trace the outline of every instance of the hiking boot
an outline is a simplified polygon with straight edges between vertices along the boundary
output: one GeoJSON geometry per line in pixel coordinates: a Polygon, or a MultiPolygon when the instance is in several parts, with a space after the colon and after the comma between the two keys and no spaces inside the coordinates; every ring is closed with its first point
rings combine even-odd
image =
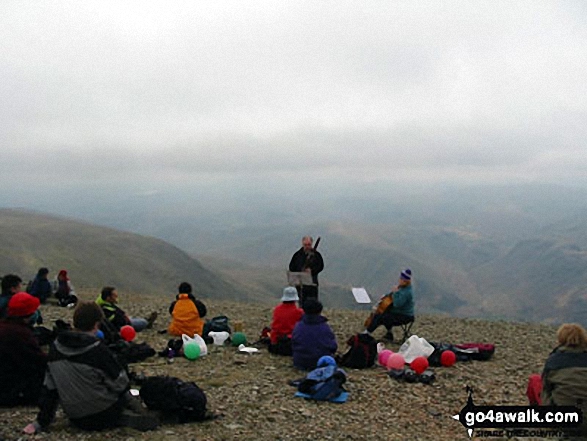
{"type": "Polygon", "coordinates": [[[389,341],[389,342],[393,342],[394,341],[394,337],[392,332],[391,331],[387,331],[387,332],[383,337],[383,339],[389,341]]]}
{"type": "Polygon", "coordinates": [[[154,430],[159,426],[159,419],[154,415],[140,412],[136,412],[129,409],[125,409],[122,413],[119,420],[119,424],[122,426],[132,428],[139,431],[143,432],[147,431],[154,430]]]}
{"type": "Polygon", "coordinates": [[[156,311],[151,313],[147,320],[148,323],[146,327],[147,329],[151,329],[152,328],[154,323],[158,316],[158,314],[156,311]]]}

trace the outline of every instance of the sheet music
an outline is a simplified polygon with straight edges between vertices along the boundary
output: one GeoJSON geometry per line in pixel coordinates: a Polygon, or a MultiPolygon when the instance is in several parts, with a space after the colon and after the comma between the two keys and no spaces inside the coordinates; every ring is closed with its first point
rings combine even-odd
{"type": "Polygon", "coordinates": [[[357,303],[362,304],[370,304],[371,300],[367,292],[364,287],[360,287],[358,288],[352,288],[352,293],[357,303]]]}
{"type": "Polygon", "coordinates": [[[287,271],[287,280],[289,285],[295,286],[299,286],[303,285],[308,286],[313,286],[314,284],[312,278],[311,273],[307,272],[293,272],[287,271]]]}

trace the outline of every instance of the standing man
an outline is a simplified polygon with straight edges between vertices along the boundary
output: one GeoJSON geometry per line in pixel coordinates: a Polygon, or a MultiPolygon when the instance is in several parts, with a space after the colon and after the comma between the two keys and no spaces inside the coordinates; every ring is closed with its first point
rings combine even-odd
{"type": "Polygon", "coordinates": [[[300,296],[300,303],[302,306],[307,298],[311,298],[318,299],[318,275],[324,268],[324,264],[322,256],[316,249],[320,239],[319,237],[315,248],[313,245],[313,238],[309,236],[304,236],[302,240],[302,247],[293,255],[289,265],[289,271],[294,272],[306,272],[311,273],[313,285],[305,285],[296,287],[300,296]]]}

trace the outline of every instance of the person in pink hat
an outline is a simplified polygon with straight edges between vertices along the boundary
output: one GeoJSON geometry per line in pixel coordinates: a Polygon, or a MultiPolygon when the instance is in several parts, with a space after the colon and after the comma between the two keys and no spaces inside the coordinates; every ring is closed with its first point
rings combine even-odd
{"type": "Polygon", "coordinates": [[[7,317],[0,320],[0,382],[0,406],[9,407],[23,405],[33,405],[37,404],[41,391],[47,363],[47,356],[41,349],[31,327],[36,321],[40,303],[39,299],[25,292],[20,292],[13,295],[10,299],[7,310],[7,317]]]}

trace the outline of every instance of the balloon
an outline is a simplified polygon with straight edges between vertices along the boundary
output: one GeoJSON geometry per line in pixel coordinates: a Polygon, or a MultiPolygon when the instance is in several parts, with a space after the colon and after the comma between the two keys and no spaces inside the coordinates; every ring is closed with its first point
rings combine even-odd
{"type": "Polygon", "coordinates": [[[185,357],[191,360],[193,360],[198,358],[200,354],[200,347],[197,343],[193,342],[192,342],[185,344],[183,347],[185,357]]]}
{"type": "Polygon", "coordinates": [[[241,332],[236,332],[232,335],[231,342],[233,346],[238,346],[241,344],[245,344],[246,342],[246,336],[241,332]]]}
{"type": "Polygon", "coordinates": [[[440,358],[440,362],[442,366],[449,367],[454,365],[456,361],[456,356],[454,352],[450,350],[446,350],[444,351],[443,351],[440,358]]]}
{"type": "Polygon", "coordinates": [[[429,363],[426,357],[420,356],[414,359],[410,364],[410,368],[417,374],[421,374],[428,368],[429,364],[429,363]]]}
{"type": "Polygon", "coordinates": [[[134,328],[133,327],[129,325],[124,325],[126,326],[122,326],[120,330],[120,334],[123,339],[124,340],[128,342],[132,341],[135,337],[136,336],[136,332],[134,328]]]}
{"type": "Polygon", "coordinates": [[[378,353],[378,363],[382,366],[387,366],[387,362],[389,358],[393,353],[390,349],[385,349],[378,353]]]}
{"type": "Polygon", "coordinates": [[[397,353],[392,353],[389,357],[386,364],[387,368],[391,370],[392,369],[400,370],[404,368],[405,363],[405,359],[404,358],[401,354],[397,353]]]}
{"type": "Polygon", "coordinates": [[[104,334],[102,330],[97,330],[95,334],[96,337],[102,339],[104,339],[104,334]]]}

